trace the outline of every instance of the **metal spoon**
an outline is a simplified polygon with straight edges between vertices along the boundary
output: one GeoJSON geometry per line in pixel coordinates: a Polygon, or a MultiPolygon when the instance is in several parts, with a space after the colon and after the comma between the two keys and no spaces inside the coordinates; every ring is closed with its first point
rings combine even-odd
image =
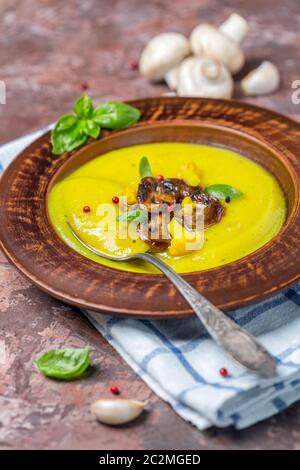
{"type": "Polygon", "coordinates": [[[190,285],[169,266],[161,260],[150,253],[137,253],[127,256],[117,257],[106,254],[85,243],[68,223],[69,228],[76,239],[87,249],[100,257],[119,262],[128,261],[139,259],[150,263],[160,270],[170,280],[194,311],[210,335],[215,341],[228,355],[245,368],[264,377],[273,377],[276,373],[276,365],[274,359],[261,343],[254,338],[250,333],[240,327],[220,310],[211,303],[190,285]]]}

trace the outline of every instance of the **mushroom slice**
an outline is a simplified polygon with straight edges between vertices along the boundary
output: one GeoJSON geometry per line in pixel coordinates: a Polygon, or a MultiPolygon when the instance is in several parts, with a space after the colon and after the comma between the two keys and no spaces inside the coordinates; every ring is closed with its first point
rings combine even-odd
{"type": "Polygon", "coordinates": [[[241,84],[242,89],[245,95],[252,96],[259,95],[263,95],[271,93],[278,89],[280,81],[280,77],[278,69],[275,65],[268,61],[263,61],[259,67],[253,70],[242,79],[241,84]]]}
{"type": "Polygon", "coordinates": [[[151,39],[142,52],[139,63],[139,69],[141,74],[147,78],[154,81],[158,81],[163,79],[168,71],[179,64],[190,52],[190,47],[188,39],[181,34],[172,32],[167,33],[163,33],[156,36],[151,39]]]}
{"type": "Polygon", "coordinates": [[[223,64],[208,57],[192,57],[184,60],[180,66],[178,74],[178,81],[177,92],[179,96],[189,96],[215,98],[229,98],[232,96],[233,88],[233,81],[230,73],[223,64]]]}
{"type": "Polygon", "coordinates": [[[224,34],[229,37],[237,43],[241,43],[247,33],[249,29],[248,22],[243,17],[236,13],[232,13],[226,21],[219,27],[219,31],[220,31],[224,34]]]}
{"type": "Polygon", "coordinates": [[[224,64],[233,74],[238,72],[243,67],[245,60],[244,54],[239,44],[221,31],[208,24],[203,24],[196,27],[192,32],[190,38],[190,42],[192,50],[195,55],[206,55],[224,64]]]}

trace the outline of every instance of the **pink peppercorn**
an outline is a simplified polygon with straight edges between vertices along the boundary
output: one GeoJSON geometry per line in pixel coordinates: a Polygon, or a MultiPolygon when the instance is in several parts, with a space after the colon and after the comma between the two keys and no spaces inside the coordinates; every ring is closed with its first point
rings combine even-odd
{"type": "Polygon", "coordinates": [[[112,196],[112,201],[114,204],[118,204],[119,202],[119,197],[115,196],[113,198],[112,196]]]}
{"type": "Polygon", "coordinates": [[[133,60],[129,60],[128,63],[128,65],[129,69],[134,70],[136,70],[138,68],[138,64],[137,62],[133,60]]]}
{"type": "Polygon", "coordinates": [[[222,377],[227,377],[228,375],[228,370],[225,368],[220,368],[219,372],[222,377]]]}
{"type": "Polygon", "coordinates": [[[87,81],[82,80],[80,83],[80,88],[82,91],[86,91],[89,87],[88,83],[87,82],[87,81]]]}
{"type": "Polygon", "coordinates": [[[83,212],[86,213],[90,212],[91,210],[89,206],[84,206],[83,208],[83,212]]]}
{"type": "Polygon", "coordinates": [[[115,395],[119,395],[120,393],[120,392],[117,386],[116,385],[112,385],[110,388],[111,393],[115,395]]]}

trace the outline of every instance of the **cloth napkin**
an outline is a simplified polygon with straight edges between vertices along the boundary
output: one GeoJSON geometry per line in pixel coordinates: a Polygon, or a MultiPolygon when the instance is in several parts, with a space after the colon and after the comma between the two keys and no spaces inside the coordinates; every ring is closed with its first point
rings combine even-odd
{"type": "MultiPolygon", "coordinates": [[[[238,429],[244,428],[279,412],[300,398],[300,282],[291,288],[261,303],[229,312],[229,316],[256,336],[275,357],[278,368],[278,375],[271,379],[261,379],[253,374],[246,372],[227,358],[209,337],[197,318],[181,320],[165,320],[155,321],[132,319],[87,311],[83,313],[95,327],[119,353],[122,357],[158,396],[169,403],[180,416],[202,430],[212,425],[223,427],[232,425],[238,429]],[[230,374],[225,378],[220,375],[219,371],[224,366],[230,374]]],[[[2,171],[23,148],[51,127],[42,130],[4,145],[0,146],[0,171],[2,171]]]]}

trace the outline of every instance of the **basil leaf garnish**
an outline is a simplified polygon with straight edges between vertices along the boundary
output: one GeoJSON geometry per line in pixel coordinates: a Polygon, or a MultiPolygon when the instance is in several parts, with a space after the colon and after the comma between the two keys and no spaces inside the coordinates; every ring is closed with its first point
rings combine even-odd
{"type": "Polygon", "coordinates": [[[150,164],[146,156],[142,157],[142,158],[140,162],[139,169],[140,176],[141,178],[148,177],[152,177],[153,175],[150,164]]]}
{"type": "Polygon", "coordinates": [[[140,209],[136,209],[126,212],[125,212],[119,216],[118,216],[117,220],[120,221],[127,221],[129,222],[134,221],[138,221],[140,222],[148,220],[148,214],[147,212],[140,209]]]}
{"type": "Polygon", "coordinates": [[[93,111],[93,105],[91,99],[88,95],[84,95],[80,97],[79,97],[74,106],[74,110],[78,117],[83,118],[87,118],[91,116],[93,111]]]}
{"type": "Polygon", "coordinates": [[[51,133],[51,140],[54,154],[61,154],[65,152],[70,151],[80,146],[85,143],[88,137],[96,139],[99,137],[102,127],[110,129],[120,129],[128,127],[139,119],[140,115],[140,111],[132,106],[119,102],[109,102],[101,104],[94,110],[91,98],[86,95],[82,95],[76,102],[74,106],[75,114],[70,114],[60,117],[56,123],[51,133]]]}
{"type": "Polygon", "coordinates": [[[67,114],[69,115],[64,115],[60,117],[55,126],[56,131],[63,131],[67,130],[71,128],[76,124],[77,120],[76,116],[75,116],[71,114],[67,114]]]}
{"type": "Polygon", "coordinates": [[[100,133],[101,127],[91,119],[87,119],[89,120],[83,120],[82,123],[82,128],[85,133],[89,136],[95,139],[97,139],[100,133]]]}
{"type": "Polygon", "coordinates": [[[115,102],[111,101],[106,103],[101,104],[96,107],[93,113],[93,120],[97,123],[102,127],[109,129],[121,129],[126,128],[135,123],[140,117],[140,112],[138,109],[131,106],[125,103],[119,102],[115,102]]]}
{"type": "Polygon", "coordinates": [[[36,364],[40,372],[49,377],[66,380],[70,380],[81,376],[90,365],[90,354],[88,348],[80,348],[76,349],[69,348],[65,349],[56,349],[50,350],[43,354],[37,359],[36,364]]]}
{"type": "Polygon", "coordinates": [[[53,147],[53,154],[60,154],[67,151],[71,151],[76,148],[82,145],[87,139],[87,134],[83,131],[79,121],[77,119],[74,125],[68,129],[64,130],[60,130],[55,126],[51,134],[51,140],[53,147]]]}
{"type": "Polygon", "coordinates": [[[224,199],[224,200],[228,197],[230,197],[230,199],[237,199],[243,196],[244,194],[240,191],[232,186],[225,184],[215,184],[208,186],[205,188],[205,192],[219,199],[224,199]]]}

